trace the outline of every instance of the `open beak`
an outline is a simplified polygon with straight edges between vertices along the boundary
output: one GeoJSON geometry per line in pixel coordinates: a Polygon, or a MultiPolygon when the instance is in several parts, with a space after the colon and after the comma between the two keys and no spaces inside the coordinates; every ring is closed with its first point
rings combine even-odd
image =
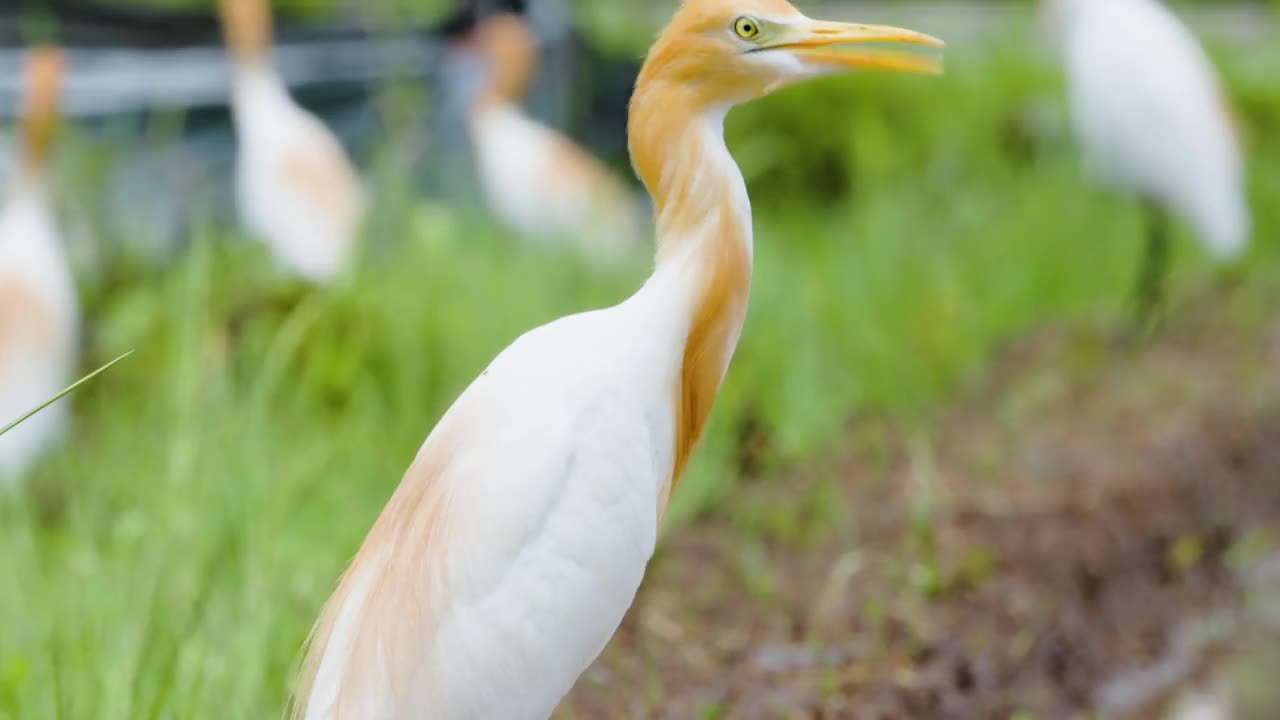
{"type": "Polygon", "coordinates": [[[938,51],[946,45],[941,40],[916,31],[886,26],[806,20],[788,28],[787,33],[761,50],[784,50],[812,64],[833,70],[852,69],[880,69],[922,74],[942,74],[942,58],[938,51]]]}

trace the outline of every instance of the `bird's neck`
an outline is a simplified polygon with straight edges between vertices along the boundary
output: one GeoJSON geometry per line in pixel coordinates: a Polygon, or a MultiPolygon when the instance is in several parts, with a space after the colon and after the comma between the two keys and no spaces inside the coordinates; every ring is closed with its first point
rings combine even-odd
{"type": "Polygon", "coordinates": [[[67,262],[61,241],[56,231],[50,194],[44,176],[29,176],[24,173],[17,176],[7,189],[2,211],[8,218],[21,218],[16,226],[22,229],[17,235],[6,233],[0,240],[0,244],[11,243],[17,246],[24,267],[38,269],[43,268],[44,273],[57,272],[66,267],[67,262]]]}
{"type": "Polygon", "coordinates": [[[482,89],[476,97],[472,111],[478,113],[495,108],[519,108],[527,95],[535,73],[535,57],[506,57],[500,55],[490,58],[491,73],[482,89]]]}
{"type": "Polygon", "coordinates": [[[674,311],[682,316],[683,347],[676,396],[675,464],[667,496],[681,479],[692,451],[704,429],[741,332],[747,311],[752,269],[752,230],[750,206],[742,174],[727,150],[722,133],[726,107],[706,108],[689,89],[641,84],[633,98],[630,119],[630,148],[634,165],[655,201],[658,232],[657,266],[652,282],[674,298],[674,311]]]}
{"type": "Polygon", "coordinates": [[[219,7],[221,13],[224,33],[229,51],[237,65],[249,65],[268,62],[273,38],[272,20],[269,6],[266,0],[221,0],[219,7]]]}
{"type": "Polygon", "coordinates": [[[519,104],[500,97],[486,94],[477,98],[470,108],[468,119],[474,129],[480,126],[484,122],[497,118],[507,118],[513,115],[528,116],[519,104]]]}
{"type": "Polygon", "coordinates": [[[43,189],[58,124],[58,85],[55,78],[44,76],[34,80],[28,98],[28,106],[23,116],[21,127],[20,174],[19,181],[37,190],[43,189]]]}
{"type": "Polygon", "coordinates": [[[497,77],[478,95],[475,106],[479,112],[494,107],[517,107],[523,99],[524,89],[516,86],[508,78],[497,77]]]}
{"type": "Polygon", "coordinates": [[[221,0],[220,8],[230,59],[233,101],[232,108],[238,122],[242,122],[244,114],[249,112],[270,113],[292,104],[285,85],[274,64],[272,56],[272,20],[267,0],[221,0]]]}
{"type": "Polygon", "coordinates": [[[292,102],[283,79],[272,64],[264,59],[250,62],[234,62],[232,69],[233,109],[237,115],[246,112],[252,112],[251,108],[264,108],[258,111],[277,111],[284,106],[291,106],[292,102]]]}

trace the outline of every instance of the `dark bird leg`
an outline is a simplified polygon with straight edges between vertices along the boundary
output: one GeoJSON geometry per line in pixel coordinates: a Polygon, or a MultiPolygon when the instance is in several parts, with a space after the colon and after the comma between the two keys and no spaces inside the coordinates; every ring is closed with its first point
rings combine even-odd
{"type": "Polygon", "coordinates": [[[1165,287],[1169,270],[1172,249],[1168,218],[1164,211],[1150,202],[1146,207],[1145,216],[1146,244],[1134,294],[1134,313],[1135,329],[1140,333],[1152,332],[1162,323],[1165,310],[1165,287]]]}

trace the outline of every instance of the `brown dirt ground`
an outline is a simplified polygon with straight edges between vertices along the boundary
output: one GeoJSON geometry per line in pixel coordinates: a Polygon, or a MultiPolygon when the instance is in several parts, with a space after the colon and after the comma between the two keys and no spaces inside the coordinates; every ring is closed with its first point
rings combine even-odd
{"type": "MultiPolygon", "coordinates": [[[[864,417],[841,461],[743,480],[725,511],[666,537],[634,607],[611,646],[568,698],[558,718],[997,718],[1162,717],[1170,689],[1205,679],[1251,640],[1278,628],[1253,622],[1252,570],[1280,544],[1280,321],[1224,321],[1233,306],[1224,302],[1194,313],[1181,313],[1173,327],[1139,349],[1123,350],[1092,329],[1051,330],[1012,345],[954,408],[922,430],[897,429],[887,421],[864,417]]],[[[1280,717],[1279,705],[1266,705],[1255,717],[1280,717]]],[[[1261,677],[1280,678],[1280,665],[1269,665],[1261,677]]]]}

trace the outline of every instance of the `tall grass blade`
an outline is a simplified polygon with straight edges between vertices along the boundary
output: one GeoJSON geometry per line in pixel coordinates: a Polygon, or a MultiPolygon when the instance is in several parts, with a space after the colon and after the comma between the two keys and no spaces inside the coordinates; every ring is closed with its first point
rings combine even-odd
{"type": "Polygon", "coordinates": [[[4,435],[43,410],[69,394],[134,353],[134,350],[130,350],[79,380],[39,406],[0,429],[0,436],[4,435]]]}

